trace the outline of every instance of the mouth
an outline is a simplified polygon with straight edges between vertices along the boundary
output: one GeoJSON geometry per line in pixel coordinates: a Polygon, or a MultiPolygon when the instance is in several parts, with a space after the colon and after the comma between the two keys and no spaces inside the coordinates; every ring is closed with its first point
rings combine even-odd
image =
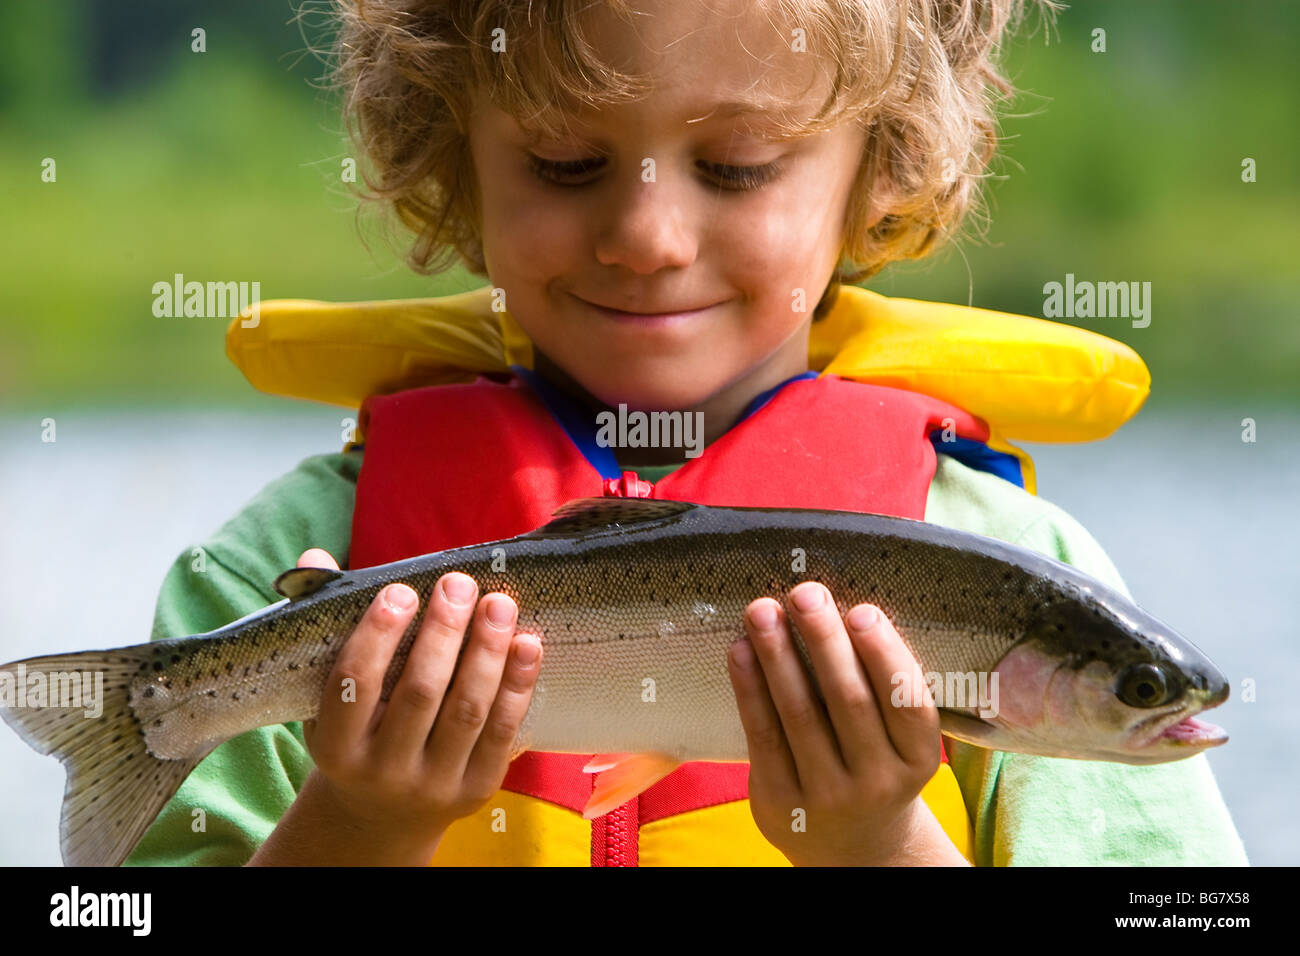
{"type": "Polygon", "coordinates": [[[1187,707],[1180,707],[1171,712],[1163,712],[1145,720],[1134,729],[1131,739],[1132,750],[1141,751],[1163,740],[1171,741],[1176,746],[1203,749],[1222,745],[1228,741],[1228,733],[1222,728],[1192,715],[1186,715],[1187,707]]]}
{"type": "Polygon", "coordinates": [[[575,300],[605,318],[622,324],[652,327],[672,327],[682,325],[705,314],[723,303],[716,303],[702,307],[681,309],[670,311],[655,311],[635,312],[601,306],[573,295],[575,300]]]}

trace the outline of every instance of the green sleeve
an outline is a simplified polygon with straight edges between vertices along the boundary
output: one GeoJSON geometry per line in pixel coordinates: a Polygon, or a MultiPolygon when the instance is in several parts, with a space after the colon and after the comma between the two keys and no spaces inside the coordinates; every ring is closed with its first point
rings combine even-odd
{"type": "MultiPolygon", "coordinates": [[[[1245,851],[1204,754],[1185,760],[1150,766],[1039,757],[987,750],[950,740],[949,759],[974,824],[976,865],[1248,865],[1245,851]]],[[[1078,522],[1061,509],[992,475],[973,470],[942,454],[927,500],[925,520],[1015,543],[1073,565],[1127,594],[1123,581],[1103,549],[1078,522]]]]}
{"type": "MultiPolygon", "coordinates": [[[[210,631],[280,599],[270,583],[309,547],[322,547],[346,568],[356,480],[362,458],[359,451],[308,457],[293,471],[266,486],[246,507],[199,547],[182,553],[166,574],[157,603],[152,638],[156,640],[210,631]]],[[[192,772],[123,865],[243,865],[266,839],[295,798],[313,765],[303,739],[300,722],[258,728],[221,744],[192,772]]]]}

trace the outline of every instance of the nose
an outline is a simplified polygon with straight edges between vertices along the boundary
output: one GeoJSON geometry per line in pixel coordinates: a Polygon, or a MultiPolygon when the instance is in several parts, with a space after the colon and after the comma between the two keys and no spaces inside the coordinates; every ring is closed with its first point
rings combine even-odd
{"type": "Polygon", "coordinates": [[[645,182],[640,169],[628,176],[632,181],[622,183],[610,191],[609,202],[603,206],[604,221],[596,242],[595,256],[604,265],[621,265],[639,274],[651,274],[666,267],[682,268],[692,263],[698,254],[698,240],[693,231],[689,196],[681,194],[692,184],[665,182],[661,176],[658,181],[645,182]]]}

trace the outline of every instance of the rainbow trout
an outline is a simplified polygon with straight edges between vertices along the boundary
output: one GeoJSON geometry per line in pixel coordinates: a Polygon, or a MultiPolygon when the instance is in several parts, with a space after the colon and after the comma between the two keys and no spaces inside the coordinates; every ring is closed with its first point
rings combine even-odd
{"type": "MultiPolygon", "coordinates": [[[[1227,699],[1226,677],[1196,647],[1114,590],[1067,565],[1003,542],[918,521],[852,512],[707,506],[657,499],[595,498],[570,501],[534,532],[352,572],[297,567],[275,580],[283,600],[209,633],[110,650],[36,658],[0,667],[4,719],[37,751],[59,757],[68,772],[61,822],[61,851],[69,865],[115,865],[124,860],[192,769],[220,743],[257,727],[312,718],[336,655],[379,590],[397,580],[412,586],[424,605],[437,578],[454,569],[472,576],[481,590],[508,593],[519,605],[518,630],[537,633],[545,646],[541,672],[514,750],[593,754],[589,772],[631,767],[632,791],[645,788],[685,760],[744,761],[748,751],[727,669],[726,648],[744,634],[743,609],[758,596],[784,597],[798,582],[815,579],[828,587],[841,614],[862,601],[881,606],[910,648],[938,705],[944,734],[980,747],[1048,756],[1147,764],[1181,759],[1227,741],[1225,732],[1192,716],[1227,699]]],[[[389,698],[421,619],[417,614],[393,658],[381,695],[389,698]]],[[[616,806],[598,780],[588,818],[616,806]]],[[[810,673],[808,651],[792,623],[792,635],[810,673]]],[[[625,771],[617,801],[630,799],[625,771]]]]}

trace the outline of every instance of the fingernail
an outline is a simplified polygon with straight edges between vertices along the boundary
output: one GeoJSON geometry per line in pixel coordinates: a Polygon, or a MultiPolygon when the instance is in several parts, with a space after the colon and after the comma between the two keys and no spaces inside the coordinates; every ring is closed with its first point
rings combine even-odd
{"type": "Polygon", "coordinates": [[[526,666],[530,665],[536,661],[540,655],[540,646],[535,640],[529,639],[525,639],[520,641],[516,646],[516,657],[519,663],[526,666]]]}
{"type": "Polygon", "coordinates": [[[394,610],[403,612],[409,610],[416,604],[417,596],[408,586],[401,584],[393,584],[386,587],[384,600],[394,610]]]}
{"type": "Polygon", "coordinates": [[[765,601],[754,606],[750,612],[750,620],[756,628],[763,630],[771,629],[777,622],[776,608],[769,602],[765,601]]]}
{"type": "Polygon", "coordinates": [[[474,582],[467,576],[455,574],[447,577],[443,583],[444,594],[449,602],[454,606],[463,607],[468,605],[471,601],[474,589],[474,582]]]}
{"type": "Polygon", "coordinates": [[[512,612],[508,600],[498,597],[488,602],[487,617],[492,624],[499,627],[507,624],[511,621],[512,612]]]}
{"type": "Polygon", "coordinates": [[[792,595],[792,599],[797,609],[803,612],[809,612],[822,607],[825,602],[825,589],[819,585],[809,585],[795,591],[792,595]]]}
{"type": "Polygon", "coordinates": [[[879,612],[872,605],[860,605],[853,608],[849,613],[846,619],[849,626],[855,630],[865,630],[872,626],[879,618],[879,612]]]}

